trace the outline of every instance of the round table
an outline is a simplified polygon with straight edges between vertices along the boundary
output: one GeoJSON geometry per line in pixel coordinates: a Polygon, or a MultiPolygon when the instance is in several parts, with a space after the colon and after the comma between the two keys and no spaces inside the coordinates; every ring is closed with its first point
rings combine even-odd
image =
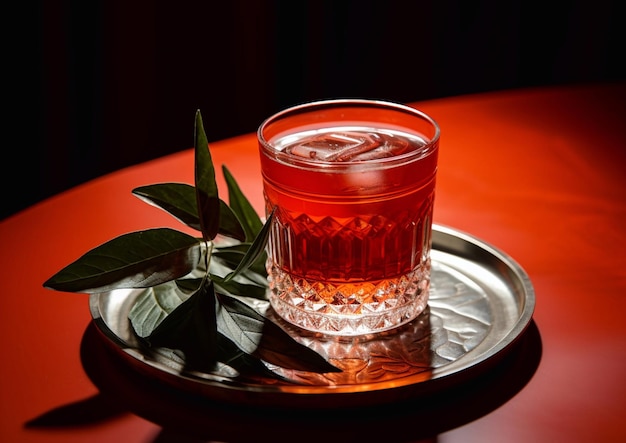
{"type": "MultiPolygon", "coordinates": [[[[527,271],[536,292],[536,307],[525,349],[516,349],[505,375],[497,371],[478,381],[464,392],[468,413],[452,416],[442,403],[437,435],[416,435],[431,442],[542,441],[613,442],[626,440],[623,422],[626,405],[626,231],[626,83],[562,86],[501,91],[410,103],[438,120],[442,133],[434,222],[469,233],[508,253],[527,271]],[[498,398],[498,386],[517,382],[510,395],[498,398]]],[[[184,432],[171,426],[156,413],[176,418],[176,411],[153,404],[155,400],[136,392],[141,382],[125,376],[119,362],[110,361],[94,333],[86,295],[56,292],[42,288],[42,282],[86,251],[114,237],[130,231],[165,226],[181,229],[181,224],[167,214],[140,201],[130,193],[136,186],[164,182],[193,183],[193,151],[188,149],[159,159],[133,166],[96,179],[37,204],[0,222],[2,276],[1,285],[0,336],[4,337],[0,384],[0,441],[86,442],[190,441],[184,432]]],[[[226,164],[259,213],[263,210],[260,169],[255,137],[252,133],[210,144],[221,190],[226,190],[219,165],[226,164]]],[[[214,438],[228,441],[261,435],[234,411],[222,411],[233,423],[232,439],[221,433],[214,438]]],[[[419,417],[395,425],[419,428],[419,417]]],[[[211,439],[211,417],[206,417],[205,440],[211,439]]],[[[394,441],[394,429],[388,429],[388,441],[394,441]]],[[[202,405],[192,410],[202,414],[202,405]]]]}

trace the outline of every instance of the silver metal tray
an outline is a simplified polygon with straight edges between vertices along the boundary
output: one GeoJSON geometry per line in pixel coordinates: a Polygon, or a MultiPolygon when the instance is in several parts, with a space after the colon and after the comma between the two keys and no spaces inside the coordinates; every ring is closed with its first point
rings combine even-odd
{"type": "Polygon", "coordinates": [[[326,408],[363,407],[411,399],[469,380],[498,361],[526,329],[531,321],[535,303],[534,289],[526,273],[510,256],[471,235],[446,227],[434,225],[433,232],[431,287],[428,309],[414,321],[394,330],[366,337],[339,338],[304,332],[285,323],[275,316],[267,303],[256,301],[256,307],[287,330],[295,339],[312,348],[344,371],[339,373],[320,374],[270,367],[274,371],[290,380],[286,382],[270,379],[241,379],[227,367],[214,374],[183,371],[183,365],[168,354],[144,354],[139,346],[128,319],[128,314],[141,290],[117,290],[90,296],[90,310],[95,324],[110,346],[133,369],[170,387],[202,396],[210,400],[228,404],[269,407],[322,407],[326,408]]]}

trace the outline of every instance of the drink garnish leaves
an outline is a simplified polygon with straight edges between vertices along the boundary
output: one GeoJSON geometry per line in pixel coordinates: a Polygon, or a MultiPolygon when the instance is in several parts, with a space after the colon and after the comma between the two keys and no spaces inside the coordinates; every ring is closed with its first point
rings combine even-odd
{"type": "Polygon", "coordinates": [[[89,251],[45,281],[43,287],[63,292],[96,293],[125,288],[143,288],[129,314],[129,321],[143,351],[165,353],[182,361],[186,371],[214,372],[225,366],[233,370],[237,377],[280,377],[269,370],[265,363],[285,368],[320,373],[341,371],[318,353],[298,342],[286,332],[245,301],[251,298],[266,300],[267,276],[264,265],[266,258],[265,250],[273,214],[263,223],[227,168],[222,166],[228,189],[229,204],[220,199],[215,177],[215,170],[199,109],[195,117],[194,152],[195,184],[163,183],[139,187],[131,191],[140,199],[169,213],[179,221],[202,234],[198,238],[170,228],[158,228],[124,234],[89,251]]]}

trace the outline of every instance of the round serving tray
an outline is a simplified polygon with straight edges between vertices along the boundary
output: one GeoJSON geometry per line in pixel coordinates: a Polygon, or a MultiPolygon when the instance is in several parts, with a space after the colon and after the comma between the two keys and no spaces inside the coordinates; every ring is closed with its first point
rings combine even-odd
{"type": "Polygon", "coordinates": [[[471,235],[446,227],[434,225],[433,232],[431,287],[428,309],[414,321],[395,330],[369,336],[342,338],[310,333],[291,326],[276,317],[267,302],[255,302],[258,309],[289,332],[295,339],[312,348],[343,370],[338,373],[320,374],[269,367],[288,381],[267,378],[243,379],[227,367],[215,373],[186,372],[181,363],[165,353],[145,353],[139,345],[128,319],[129,312],[142,290],[116,290],[90,296],[90,310],[95,324],[113,350],[133,369],[170,387],[223,403],[238,405],[272,407],[321,407],[326,408],[363,407],[410,399],[469,380],[498,361],[526,329],[531,321],[535,303],[534,289],[525,271],[508,255],[471,235]]]}

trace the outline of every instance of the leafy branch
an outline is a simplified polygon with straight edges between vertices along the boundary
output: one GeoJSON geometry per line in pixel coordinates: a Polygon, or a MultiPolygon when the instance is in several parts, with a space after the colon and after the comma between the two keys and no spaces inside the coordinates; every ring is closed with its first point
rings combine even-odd
{"type": "Polygon", "coordinates": [[[140,199],[167,212],[184,224],[200,233],[199,238],[168,228],[158,228],[124,234],[90,250],[46,281],[43,287],[66,292],[99,293],[119,288],[145,288],[130,311],[129,319],[136,334],[147,350],[167,349],[181,355],[187,370],[210,372],[224,364],[244,375],[274,376],[263,362],[286,368],[314,372],[335,372],[340,371],[314,351],[296,341],[282,329],[244,302],[242,297],[266,299],[265,249],[273,214],[263,223],[227,168],[221,166],[228,190],[229,204],[220,199],[215,178],[215,170],[199,109],[195,117],[194,158],[195,186],[177,183],[163,183],[139,187],[131,191],[140,199]],[[215,241],[218,236],[231,239],[227,242],[215,241]]]}

